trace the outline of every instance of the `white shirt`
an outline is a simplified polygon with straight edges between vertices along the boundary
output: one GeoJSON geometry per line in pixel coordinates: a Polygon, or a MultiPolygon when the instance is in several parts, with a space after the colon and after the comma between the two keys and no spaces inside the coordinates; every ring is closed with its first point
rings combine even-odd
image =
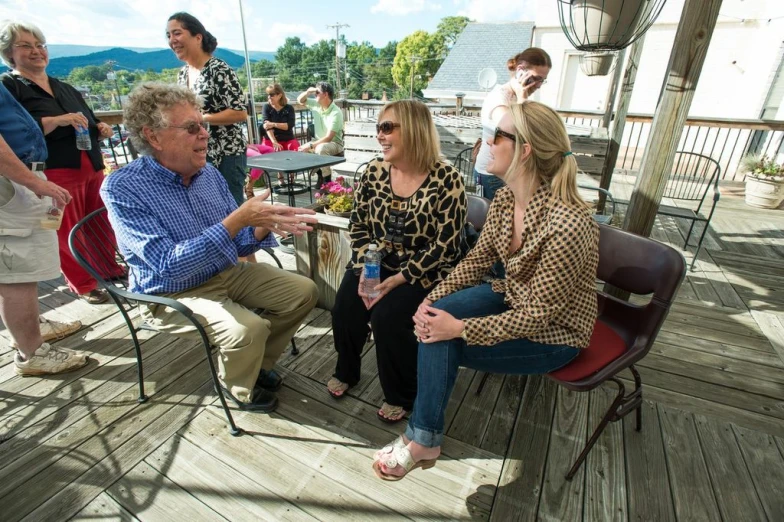
{"type": "Polygon", "coordinates": [[[505,83],[494,87],[484,100],[480,114],[482,127],[482,143],[475,164],[475,168],[480,174],[487,175],[488,173],[486,169],[490,161],[490,151],[487,142],[493,135],[500,116],[496,115],[496,120],[491,119],[491,115],[496,108],[500,106],[504,106],[508,107],[512,104],[514,95],[505,83]]]}

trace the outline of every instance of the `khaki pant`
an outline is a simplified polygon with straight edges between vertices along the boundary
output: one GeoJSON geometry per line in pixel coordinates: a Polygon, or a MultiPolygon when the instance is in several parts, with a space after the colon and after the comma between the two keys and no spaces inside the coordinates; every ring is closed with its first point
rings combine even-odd
{"type": "MultiPolygon", "coordinates": [[[[315,147],[314,152],[315,154],[327,156],[336,156],[343,152],[343,146],[334,142],[320,144],[315,147]]],[[[332,170],[329,166],[320,167],[323,179],[331,178],[332,170]]]]}
{"type": "MultiPolygon", "coordinates": [[[[260,369],[271,370],[307,314],[316,306],[318,291],[313,281],[302,276],[285,271],[264,263],[253,264],[241,262],[235,266],[225,270],[202,285],[185,291],[164,295],[179,301],[190,308],[199,322],[205,329],[211,343],[220,348],[218,376],[229,391],[242,402],[249,402],[260,369]],[[265,312],[259,315],[248,309],[263,308],[265,312]]],[[[200,339],[198,332],[191,322],[180,314],[160,305],[143,305],[141,311],[143,318],[160,331],[189,339],[200,339]]]]}

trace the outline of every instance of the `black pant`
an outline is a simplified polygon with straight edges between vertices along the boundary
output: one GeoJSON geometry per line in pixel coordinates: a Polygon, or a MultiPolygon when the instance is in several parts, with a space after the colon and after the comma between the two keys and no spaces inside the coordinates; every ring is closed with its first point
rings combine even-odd
{"type": "MultiPolygon", "coordinates": [[[[414,332],[413,314],[429,292],[418,283],[412,284],[405,283],[393,289],[368,311],[358,293],[359,276],[349,269],[345,274],[337,294],[332,314],[332,322],[335,346],[338,356],[334,377],[352,386],[359,382],[361,369],[361,354],[371,327],[374,335],[380,383],[387,403],[411,411],[416,394],[417,384],[417,360],[418,344],[414,332]]],[[[381,274],[382,281],[392,275],[382,267],[381,274]]]]}

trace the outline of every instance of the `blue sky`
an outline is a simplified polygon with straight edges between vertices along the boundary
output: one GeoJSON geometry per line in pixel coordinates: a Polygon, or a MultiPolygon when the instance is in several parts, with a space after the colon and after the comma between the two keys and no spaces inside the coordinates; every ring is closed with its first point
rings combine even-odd
{"type": "MultiPolygon", "coordinates": [[[[349,41],[369,41],[379,47],[391,40],[398,40],[419,29],[432,32],[444,16],[465,15],[477,21],[512,21],[533,19],[535,0],[355,0],[341,1],[309,0],[281,1],[243,0],[248,46],[251,50],[274,51],[289,36],[298,36],[309,44],[325,38],[334,38],[334,30],[326,27],[337,22],[351,25],[343,30],[349,41]]],[[[238,0],[0,0],[0,19],[20,19],[34,23],[42,29],[49,43],[135,47],[165,47],[164,35],[166,20],[174,12],[184,10],[199,18],[217,38],[222,48],[242,49],[242,38],[238,0]]]]}

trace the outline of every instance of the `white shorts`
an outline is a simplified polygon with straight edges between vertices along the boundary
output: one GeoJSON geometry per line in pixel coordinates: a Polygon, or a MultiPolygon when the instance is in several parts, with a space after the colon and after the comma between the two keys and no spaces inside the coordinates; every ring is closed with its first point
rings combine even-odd
{"type": "MultiPolygon", "coordinates": [[[[27,283],[56,279],[60,276],[58,243],[56,231],[41,228],[40,223],[50,205],[49,198],[40,199],[31,191],[25,187],[11,181],[4,177],[0,177],[0,284],[27,283]]],[[[34,173],[45,178],[43,173],[34,173]]]]}

